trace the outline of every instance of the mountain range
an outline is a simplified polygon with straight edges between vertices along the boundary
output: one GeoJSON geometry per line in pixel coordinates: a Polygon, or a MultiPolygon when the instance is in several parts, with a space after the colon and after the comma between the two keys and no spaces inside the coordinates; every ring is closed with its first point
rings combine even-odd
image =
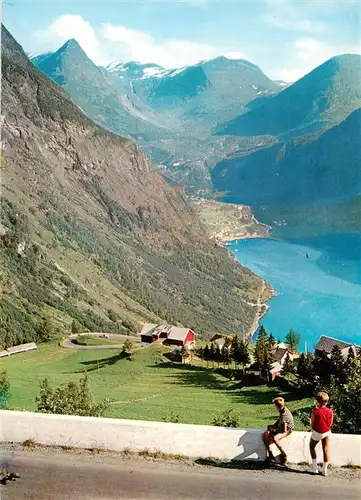
{"type": "Polygon", "coordinates": [[[361,75],[361,56],[354,54],[345,54],[345,55],[333,57],[290,86],[282,92],[269,97],[252,101],[249,105],[247,111],[228,123],[220,129],[219,133],[235,135],[272,135],[290,137],[295,137],[308,134],[338,124],[348,116],[355,108],[360,107],[361,97],[360,79],[361,75]]]}
{"type": "MultiPolygon", "coordinates": [[[[2,101],[5,112],[2,125],[3,169],[2,216],[0,239],[2,250],[0,343],[5,347],[17,343],[41,339],[43,331],[38,318],[51,318],[55,326],[63,331],[75,320],[85,329],[100,331],[137,331],[137,321],[164,321],[185,325],[206,336],[218,331],[246,332],[253,327],[258,313],[252,302],[262,301],[271,295],[271,291],[264,281],[236,263],[227,251],[211,242],[182,192],[169,186],[155,170],[154,166],[133,142],[95,124],[55,81],[67,87],[67,75],[55,71],[50,79],[36,68],[7,30],[2,26],[1,36],[2,66],[2,101]]],[[[80,67],[69,57],[79,49],[74,43],[69,43],[64,54],[48,55],[41,60],[44,65],[56,60],[77,72],[78,97],[86,90],[84,73],[91,71],[94,76],[93,88],[108,92],[109,86],[98,69],[80,67]]],[[[110,91],[106,99],[117,99],[110,91]]],[[[91,106],[98,106],[95,98],[91,106]]]]}
{"type": "Polygon", "coordinates": [[[173,184],[183,186],[194,194],[200,189],[212,191],[212,184],[210,171],[228,152],[243,151],[261,144],[273,143],[270,138],[220,137],[212,133],[219,124],[236,117],[249,101],[260,95],[268,95],[283,88],[283,84],[274,82],[265,76],[257,66],[242,60],[231,60],[221,57],[192,66],[168,71],[154,64],[124,63],[114,63],[105,68],[99,68],[91,61],[75,40],[70,40],[57,51],[32,57],[32,62],[43,72],[64,88],[73,101],[96,122],[114,132],[133,139],[159,168],[162,175],[173,184]]]}
{"type": "Polygon", "coordinates": [[[187,193],[235,201],[257,207],[270,204],[281,206],[303,203],[336,203],[351,200],[360,189],[357,161],[360,113],[356,112],[361,106],[361,55],[349,54],[333,57],[293,84],[270,80],[256,65],[244,60],[233,60],[223,57],[201,62],[192,66],[167,70],[155,64],[142,64],[135,62],[115,62],[104,68],[97,68],[87,57],[79,45],[73,39],[54,53],[37,56],[32,60],[42,71],[64,87],[73,100],[93,119],[112,131],[131,137],[154,162],[158,171],[172,185],[185,187],[187,193]],[[314,185],[320,174],[323,179],[318,187],[314,185]]]}

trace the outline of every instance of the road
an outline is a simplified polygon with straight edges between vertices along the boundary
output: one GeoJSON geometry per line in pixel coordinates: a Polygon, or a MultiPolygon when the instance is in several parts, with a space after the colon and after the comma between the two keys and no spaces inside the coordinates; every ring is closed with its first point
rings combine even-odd
{"type": "MultiPolygon", "coordinates": [[[[79,345],[72,342],[72,340],[79,336],[85,335],[89,336],[100,337],[105,333],[98,333],[88,332],[90,333],[73,334],[66,338],[60,341],[60,346],[65,348],[69,348],[81,350],[87,350],[122,349],[123,347],[123,343],[119,344],[107,344],[105,340],[104,345],[86,346],[79,345]]],[[[118,340],[124,340],[128,339],[134,342],[139,342],[140,338],[135,336],[129,336],[118,334],[107,333],[108,338],[118,340]]]]}
{"type": "Polygon", "coordinates": [[[315,499],[340,500],[360,500],[360,476],[354,475],[344,477],[330,476],[326,478],[295,472],[282,472],[267,470],[235,470],[200,466],[188,463],[161,461],[153,461],[137,458],[123,458],[100,453],[96,455],[59,451],[51,454],[41,451],[19,451],[5,452],[2,458],[2,467],[9,471],[18,472],[21,477],[15,481],[1,487],[1,500],[31,500],[115,500],[121,499],[142,500],[174,500],[197,499],[218,500],[222,499],[253,500],[310,500],[315,499]]]}

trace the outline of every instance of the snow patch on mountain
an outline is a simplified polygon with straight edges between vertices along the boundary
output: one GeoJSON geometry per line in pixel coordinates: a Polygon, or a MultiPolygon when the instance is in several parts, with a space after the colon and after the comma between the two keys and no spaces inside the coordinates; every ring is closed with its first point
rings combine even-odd
{"type": "Polygon", "coordinates": [[[168,76],[171,77],[173,77],[181,73],[188,68],[186,67],[188,66],[184,66],[184,67],[179,68],[175,70],[171,70],[168,76]]]}

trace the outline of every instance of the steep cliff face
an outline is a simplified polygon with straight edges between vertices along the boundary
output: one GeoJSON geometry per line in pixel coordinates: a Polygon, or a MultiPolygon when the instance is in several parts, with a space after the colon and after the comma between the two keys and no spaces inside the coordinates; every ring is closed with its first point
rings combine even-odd
{"type": "Polygon", "coordinates": [[[209,242],[196,216],[180,192],[169,187],[153,169],[152,165],[133,143],[101,128],[88,119],[63,91],[34,67],[9,33],[2,28],[2,102],[4,111],[2,144],[3,154],[3,214],[1,238],[5,266],[1,277],[2,287],[1,313],[4,320],[0,328],[0,343],[6,344],[38,338],[40,315],[50,316],[55,324],[61,329],[75,319],[89,329],[125,330],[136,329],[137,320],[164,320],[186,324],[205,334],[220,330],[240,332],[249,330],[255,318],[254,308],[246,303],[255,298],[263,288],[262,280],[235,263],[226,251],[209,242]]]}

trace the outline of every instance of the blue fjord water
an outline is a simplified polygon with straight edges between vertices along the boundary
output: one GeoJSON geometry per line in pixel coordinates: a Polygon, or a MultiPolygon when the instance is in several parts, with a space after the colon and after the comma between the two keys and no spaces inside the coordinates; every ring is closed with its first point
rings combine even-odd
{"type": "Polygon", "coordinates": [[[321,333],[361,345],[361,234],[340,234],[311,238],[286,240],[264,239],[252,239],[234,241],[229,248],[240,263],[266,279],[275,289],[278,295],[269,302],[270,309],[261,322],[277,338],[283,339],[290,328],[300,332],[302,337],[300,348],[304,349],[304,345],[306,341],[308,350],[312,350],[321,333]]]}

